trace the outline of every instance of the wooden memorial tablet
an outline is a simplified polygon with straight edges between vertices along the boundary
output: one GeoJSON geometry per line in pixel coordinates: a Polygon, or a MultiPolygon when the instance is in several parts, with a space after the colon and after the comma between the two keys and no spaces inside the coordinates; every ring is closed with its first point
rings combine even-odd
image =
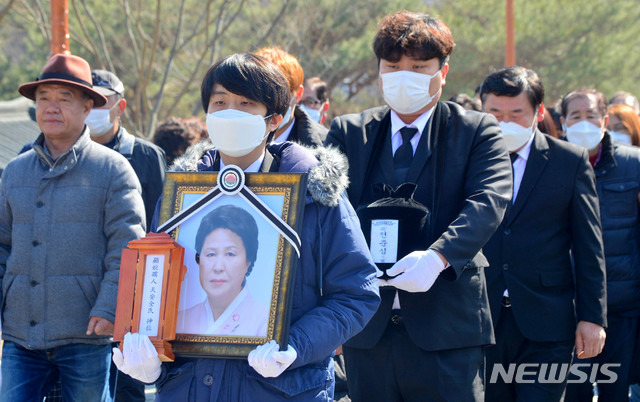
{"type": "Polygon", "coordinates": [[[120,349],[126,332],[147,334],[158,352],[161,361],[173,361],[175,358],[169,341],[175,340],[180,286],[186,272],[186,268],[183,263],[185,249],[177,243],[166,233],[150,233],[144,238],[130,242],[127,249],[122,252],[114,332],[114,340],[120,342],[120,349]]]}

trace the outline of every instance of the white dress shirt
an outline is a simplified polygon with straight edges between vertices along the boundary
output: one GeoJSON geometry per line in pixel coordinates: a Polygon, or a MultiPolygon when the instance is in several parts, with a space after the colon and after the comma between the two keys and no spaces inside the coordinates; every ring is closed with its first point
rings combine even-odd
{"type": "MultiPolygon", "coordinates": [[[[262,153],[260,157],[244,170],[245,173],[256,173],[260,171],[260,168],[263,162],[265,157],[265,153],[262,153]]],[[[220,171],[221,171],[225,168],[225,164],[223,162],[221,158],[220,159],[220,171]]]]}
{"type": "Polygon", "coordinates": [[[513,192],[512,203],[515,203],[516,198],[520,187],[527,162],[530,152],[532,143],[535,136],[535,131],[534,133],[523,147],[518,151],[517,150],[518,157],[513,163],[513,192]]]}
{"type": "Polygon", "coordinates": [[[391,110],[391,131],[392,153],[394,156],[396,151],[402,144],[402,138],[400,130],[405,127],[417,128],[417,132],[410,141],[412,145],[414,155],[424,129],[435,108],[431,108],[420,116],[413,122],[409,124],[404,123],[396,113],[395,111],[391,110]]]}

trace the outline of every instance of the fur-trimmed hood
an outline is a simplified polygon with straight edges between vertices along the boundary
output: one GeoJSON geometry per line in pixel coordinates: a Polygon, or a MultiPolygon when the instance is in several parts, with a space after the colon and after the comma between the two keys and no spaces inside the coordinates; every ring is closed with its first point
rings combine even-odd
{"type": "MultiPolygon", "coordinates": [[[[307,188],[308,193],[313,201],[326,206],[336,206],[341,196],[347,189],[349,183],[348,176],[348,163],[346,157],[336,149],[331,147],[321,147],[311,148],[289,142],[278,144],[272,144],[267,147],[268,152],[280,159],[279,173],[309,173],[307,188]]],[[[184,155],[176,159],[168,171],[202,171],[211,170],[216,151],[212,143],[208,140],[204,140],[188,148],[184,155]]]]}

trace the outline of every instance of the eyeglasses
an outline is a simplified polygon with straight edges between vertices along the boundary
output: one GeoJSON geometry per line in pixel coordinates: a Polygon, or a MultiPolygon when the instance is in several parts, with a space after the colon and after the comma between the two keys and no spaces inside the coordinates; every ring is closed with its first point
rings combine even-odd
{"type": "Polygon", "coordinates": [[[301,100],[300,103],[305,106],[308,107],[319,107],[325,102],[316,99],[312,99],[306,98],[308,99],[301,100]]]}

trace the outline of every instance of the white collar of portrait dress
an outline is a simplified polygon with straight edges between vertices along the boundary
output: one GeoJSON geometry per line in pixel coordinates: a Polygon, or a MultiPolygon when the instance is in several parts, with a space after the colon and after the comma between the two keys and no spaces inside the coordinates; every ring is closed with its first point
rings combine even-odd
{"type": "Polygon", "coordinates": [[[248,293],[246,286],[241,291],[235,298],[232,303],[228,306],[220,317],[216,320],[214,320],[212,311],[207,297],[204,302],[204,307],[206,314],[207,320],[207,324],[204,333],[209,334],[215,334],[220,332],[219,330],[220,326],[230,318],[240,303],[245,299],[248,293]]]}

